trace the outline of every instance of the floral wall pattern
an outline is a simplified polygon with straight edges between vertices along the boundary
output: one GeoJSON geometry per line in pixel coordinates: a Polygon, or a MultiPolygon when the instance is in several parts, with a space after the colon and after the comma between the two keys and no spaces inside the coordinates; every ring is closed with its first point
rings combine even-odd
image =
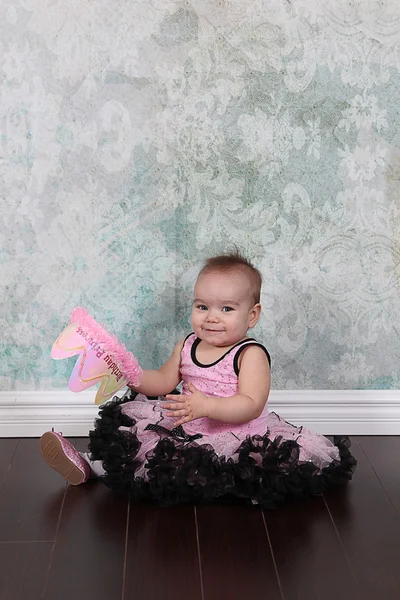
{"type": "Polygon", "coordinates": [[[273,387],[280,389],[317,389],[400,388],[399,360],[400,286],[400,4],[395,0],[150,0],[122,1],[4,0],[0,6],[0,245],[1,285],[0,389],[64,389],[72,363],[51,361],[50,348],[75,305],[83,305],[125,342],[147,368],[160,366],[178,339],[190,330],[190,290],[203,258],[236,244],[263,270],[263,314],[255,333],[265,343],[273,357],[273,387]]]}

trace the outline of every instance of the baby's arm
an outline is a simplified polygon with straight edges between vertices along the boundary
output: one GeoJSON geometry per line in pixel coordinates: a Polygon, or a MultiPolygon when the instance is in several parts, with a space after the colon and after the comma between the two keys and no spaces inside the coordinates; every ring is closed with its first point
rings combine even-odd
{"type": "Polygon", "coordinates": [[[148,396],[162,396],[171,392],[181,381],[180,369],[181,357],[181,352],[184,340],[182,338],[175,347],[168,361],[157,370],[144,370],[139,387],[129,386],[135,391],[148,396]]]}
{"type": "Polygon", "coordinates": [[[210,404],[207,410],[207,416],[212,419],[233,424],[245,423],[260,416],[267,401],[270,389],[270,369],[266,354],[260,347],[254,346],[250,346],[243,351],[238,380],[238,392],[235,396],[220,398],[208,398],[210,404]]]}

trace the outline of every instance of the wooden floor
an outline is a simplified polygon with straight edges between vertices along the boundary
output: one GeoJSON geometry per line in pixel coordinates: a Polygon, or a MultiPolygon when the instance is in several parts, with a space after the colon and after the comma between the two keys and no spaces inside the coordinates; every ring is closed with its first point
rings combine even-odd
{"type": "MultiPolygon", "coordinates": [[[[354,481],[346,487],[322,497],[264,512],[256,507],[228,506],[176,507],[163,509],[147,506],[130,506],[126,500],[116,496],[100,483],[93,481],[79,487],[70,487],[41,460],[37,439],[0,439],[0,600],[90,600],[240,600],[370,600],[400,600],[400,437],[355,437],[353,441],[353,453],[359,461],[354,481]]],[[[87,441],[79,438],[76,442],[80,450],[85,449],[87,441]]]]}

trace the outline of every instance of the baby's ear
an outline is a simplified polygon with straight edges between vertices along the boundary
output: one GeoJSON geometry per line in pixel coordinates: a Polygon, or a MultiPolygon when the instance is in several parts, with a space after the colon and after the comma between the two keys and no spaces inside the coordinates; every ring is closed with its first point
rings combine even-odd
{"type": "Polygon", "coordinates": [[[257,302],[252,308],[250,312],[249,327],[249,328],[253,328],[259,320],[261,312],[261,304],[257,302]]]}

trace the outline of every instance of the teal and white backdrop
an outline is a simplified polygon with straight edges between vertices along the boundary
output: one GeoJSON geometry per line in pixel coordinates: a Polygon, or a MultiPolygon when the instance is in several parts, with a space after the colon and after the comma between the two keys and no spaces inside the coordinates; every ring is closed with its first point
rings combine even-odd
{"type": "Polygon", "coordinates": [[[132,2],[96,0],[4,0],[0,5],[0,289],[0,392],[10,405],[28,395],[33,406],[64,391],[73,361],[54,362],[49,349],[75,306],[82,305],[124,341],[146,367],[156,368],[166,359],[177,340],[190,330],[190,300],[192,284],[203,259],[236,245],[263,271],[262,318],[255,332],[273,356],[272,388],[303,399],[312,415],[327,395],[342,391],[341,404],[348,410],[347,398],[371,398],[377,418],[396,404],[400,381],[399,363],[400,351],[400,5],[397,0],[141,0],[132,2]]]}

